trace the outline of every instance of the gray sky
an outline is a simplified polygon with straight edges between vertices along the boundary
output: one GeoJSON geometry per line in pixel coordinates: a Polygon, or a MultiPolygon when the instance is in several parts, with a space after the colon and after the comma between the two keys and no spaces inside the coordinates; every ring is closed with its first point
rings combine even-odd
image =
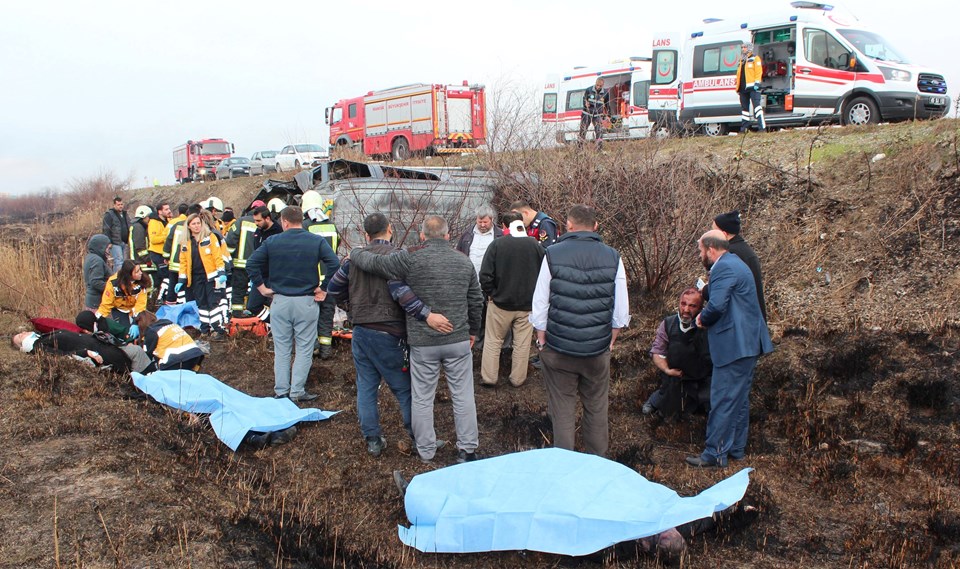
{"type": "MultiPolygon", "coordinates": [[[[706,17],[735,17],[756,7],[789,9],[789,2],[722,2],[702,0],[658,4],[621,0],[593,3],[581,0],[452,2],[436,0],[405,2],[382,0],[347,2],[209,2],[201,0],[129,1],[46,1],[6,3],[0,23],[0,173],[0,192],[15,194],[67,186],[71,180],[109,170],[142,186],[145,179],[173,183],[171,149],[191,138],[222,137],[234,142],[238,154],[247,156],[260,149],[277,149],[291,142],[326,142],[323,109],[339,99],[406,83],[472,83],[526,85],[535,93],[547,74],[633,55],[649,55],[650,36],[656,31],[684,30],[706,17]]],[[[852,0],[842,4],[873,30],[882,34],[913,62],[944,72],[954,101],[960,76],[955,24],[960,7],[948,0],[921,0],[914,4],[881,0],[852,0]]]]}

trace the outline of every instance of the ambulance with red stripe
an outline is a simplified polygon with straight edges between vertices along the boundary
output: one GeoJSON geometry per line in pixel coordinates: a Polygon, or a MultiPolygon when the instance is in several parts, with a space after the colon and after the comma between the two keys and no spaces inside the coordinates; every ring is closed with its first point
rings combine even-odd
{"type": "Polygon", "coordinates": [[[739,98],[734,88],[742,43],[753,42],[755,54],[763,60],[762,98],[767,127],[794,126],[833,122],[857,125],[943,117],[951,108],[943,73],[910,63],[881,36],[850,16],[834,11],[831,5],[813,2],[792,2],[790,12],[731,20],[708,20],[688,34],[655,34],[653,41],[654,70],[650,87],[650,121],[716,136],[740,127],[739,98]]]}
{"type": "MultiPolygon", "coordinates": [[[[609,95],[608,121],[604,123],[604,140],[647,137],[651,131],[647,113],[647,99],[649,92],[652,60],[648,57],[632,57],[612,61],[606,65],[594,67],[577,67],[564,76],[548,76],[544,88],[542,112],[542,124],[556,128],[557,142],[564,143],[578,140],[584,92],[595,84],[597,77],[604,78],[604,88],[609,95]]],[[[591,125],[587,132],[587,139],[594,139],[594,130],[591,125]]]]}

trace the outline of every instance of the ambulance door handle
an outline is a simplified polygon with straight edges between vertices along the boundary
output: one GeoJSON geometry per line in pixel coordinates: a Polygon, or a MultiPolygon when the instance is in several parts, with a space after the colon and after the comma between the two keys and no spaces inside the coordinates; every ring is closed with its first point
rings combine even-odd
{"type": "Polygon", "coordinates": [[[804,74],[808,74],[812,73],[812,70],[809,68],[801,67],[803,68],[798,68],[798,72],[804,74]]]}

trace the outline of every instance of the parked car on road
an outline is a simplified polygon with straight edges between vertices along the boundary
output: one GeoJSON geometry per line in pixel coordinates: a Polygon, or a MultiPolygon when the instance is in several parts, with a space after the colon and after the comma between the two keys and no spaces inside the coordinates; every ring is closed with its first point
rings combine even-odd
{"type": "Polygon", "coordinates": [[[250,160],[250,175],[260,175],[276,171],[276,159],[277,151],[269,150],[265,151],[254,152],[250,160]]]}
{"type": "Polygon", "coordinates": [[[245,157],[230,157],[220,162],[215,171],[215,175],[216,179],[232,178],[240,176],[250,176],[250,160],[245,157]]]}
{"type": "Polygon", "coordinates": [[[299,143],[286,146],[276,155],[276,168],[278,172],[297,170],[316,166],[329,158],[329,153],[319,144],[299,143]]]}

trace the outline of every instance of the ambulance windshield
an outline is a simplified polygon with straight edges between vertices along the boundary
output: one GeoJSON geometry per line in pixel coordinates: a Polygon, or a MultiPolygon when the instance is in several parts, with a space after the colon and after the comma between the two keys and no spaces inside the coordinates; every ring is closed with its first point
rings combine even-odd
{"type": "Polygon", "coordinates": [[[860,52],[869,57],[878,61],[885,61],[894,63],[907,64],[908,60],[897,52],[884,38],[877,34],[867,31],[847,29],[840,29],[839,32],[843,37],[854,45],[860,52]]]}

